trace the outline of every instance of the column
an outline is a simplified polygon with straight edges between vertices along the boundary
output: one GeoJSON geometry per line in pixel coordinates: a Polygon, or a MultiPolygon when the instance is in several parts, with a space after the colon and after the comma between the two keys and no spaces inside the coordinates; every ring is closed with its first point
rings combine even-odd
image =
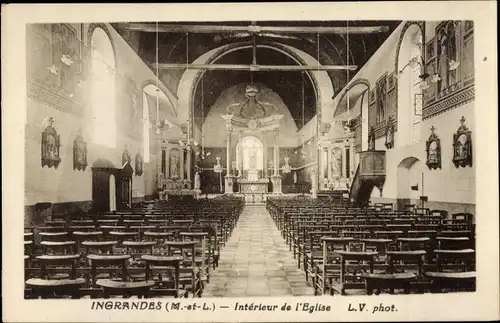
{"type": "Polygon", "coordinates": [[[267,158],[268,153],[268,151],[267,153],[268,147],[266,138],[265,134],[262,138],[263,146],[263,177],[267,177],[268,175],[268,156],[267,158]]]}
{"type": "Polygon", "coordinates": [[[274,135],[273,157],[274,165],[274,172],[271,178],[273,186],[273,193],[281,193],[281,177],[279,174],[279,142],[278,129],[276,129],[274,135]]]}
{"type": "Polygon", "coordinates": [[[183,181],[185,179],[184,176],[185,157],[185,151],[186,150],[182,149],[181,150],[180,159],[181,157],[180,164],[180,177],[183,181]]]}
{"type": "Polygon", "coordinates": [[[243,167],[243,148],[241,144],[242,140],[242,134],[241,130],[238,134],[238,139],[239,149],[237,153],[239,157],[239,162],[238,167],[237,165],[239,171],[238,174],[240,176],[242,175],[243,167]]]}
{"type": "Polygon", "coordinates": [[[169,165],[170,161],[169,158],[170,152],[170,148],[169,146],[166,150],[165,148],[165,178],[169,178],[170,176],[170,172],[169,165]]]}
{"type": "Polygon", "coordinates": [[[332,174],[332,161],[333,163],[332,156],[332,148],[329,144],[328,148],[327,159],[328,175],[328,179],[329,183],[331,183],[333,179],[332,174]]]}
{"type": "Polygon", "coordinates": [[[274,137],[274,149],[273,153],[274,169],[274,176],[278,176],[279,174],[279,151],[278,132],[276,129],[274,137]]]}
{"type": "Polygon", "coordinates": [[[233,180],[232,171],[231,150],[231,128],[228,128],[227,133],[226,139],[227,143],[226,150],[227,148],[226,155],[226,160],[227,174],[225,177],[225,194],[229,194],[233,193],[233,180]]]}
{"type": "Polygon", "coordinates": [[[227,168],[227,175],[231,175],[231,165],[232,167],[231,160],[231,131],[229,130],[228,129],[226,138],[227,144],[226,156],[227,168]]]}
{"type": "Polygon", "coordinates": [[[191,183],[191,159],[192,151],[190,150],[188,150],[186,156],[186,161],[187,173],[186,171],[187,176],[187,180],[191,183]]]}

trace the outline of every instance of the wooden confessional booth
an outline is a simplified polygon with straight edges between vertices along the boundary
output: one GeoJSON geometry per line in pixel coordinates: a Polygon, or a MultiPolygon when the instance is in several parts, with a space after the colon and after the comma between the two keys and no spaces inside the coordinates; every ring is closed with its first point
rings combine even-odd
{"type": "Polygon", "coordinates": [[[123,210],[130,209],[132,204],[132,178],[134,170],[128,161],[120,168],[110,167],[107,165],[92,167],[92,187],[93,209],[94,212],[105,212],[112,211],[113,208],[117,210],[123,210]]]}

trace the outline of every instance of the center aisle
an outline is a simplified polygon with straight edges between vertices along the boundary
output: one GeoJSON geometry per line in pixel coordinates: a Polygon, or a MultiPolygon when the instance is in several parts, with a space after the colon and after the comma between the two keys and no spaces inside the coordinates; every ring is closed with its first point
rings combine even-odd
{"type": "Polygon", "coordinates": [[[211,272],[210,283],[205,286],[203,297],[233,297],[256,296],[293,296],[314,295],[313,289],[307,286],[304,273],[297,267],[297,263],[277,228],[274,224],[265,206],[259,206],[247,205],[243,210],[237,225],[226,245],[221,251],[219,265],[215,271],[211,272]]]}

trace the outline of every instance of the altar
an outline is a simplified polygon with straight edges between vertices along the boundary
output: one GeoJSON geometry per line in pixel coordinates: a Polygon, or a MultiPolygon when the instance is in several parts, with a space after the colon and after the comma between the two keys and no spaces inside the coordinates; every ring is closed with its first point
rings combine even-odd
{"type": "Polygon", "coordinates": [[[250,180],[246,179],[239,179],[237,182],[239,186],[239,192],[245,194],[252,194],[267,193],[268,191],[268,187],[269,183],[267,179],[250,180]]]}

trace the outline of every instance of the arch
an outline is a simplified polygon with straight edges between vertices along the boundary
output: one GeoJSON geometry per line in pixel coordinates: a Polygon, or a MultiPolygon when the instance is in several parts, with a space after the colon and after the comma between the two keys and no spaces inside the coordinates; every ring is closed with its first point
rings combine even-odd
{"type": "Polygon", "coordinates": [[[423,171],[423,165],[421,161],[416,157],[411,156],[405,158],[398,164],[397,171],[397,191],[398,209],[402,209],[406,205],[411,204],[412,200],[417,200],[421,194],[421,174],[423,171]],[[417,185],[419,190],[413,191],[410,187],[417,185]]]}
{"type": "MultiPolygon", "coordinates": [[[[179,83],[177,96],[178,98],[178,106],[185,107],[190,107],[187,111],[183,109],[179,111],[179,122],[185,122],[192,119],[193,104],[194,92],[203,72],[195,70],[186,70],[179,83]]],[[[334,94],[333,85],[328,75],[325,71],[312,71],[306,74],[309,75],[316,93],[317,111],[318,120],[320,118],[322,110],[328,107],[332,108],[330,99],[334,94]]],[[[234,51],[252,47],[250,42],[240,42],[232,44],[220,46],[205,53],[196,59],[193,64],[209,64],[234,51]]],[[[259,44],[258,47],[272,49],[280,52],[293,59],[300,64],[307,64],[311,65],[318,64],[317,60],[310,55],[294,47],[276,43],[259,44]]]]}
{"type": "Polygon", "coordinates": [[[342,92],[340,92],[336,95],[340,98],[339,99],[333,111],[334,115],[336,114],[337,110],[347,93],[353,88],[360,85],[364,85],[366,86],[368,91],[370,91],[371,85],[369,80],[365,78],[360,78],[353,81],[342,90],[342,92]]]}
{"type": "Polygon", "coordinates": [[[398,72],[399,58],[399,54],[401,47],[403,41],[407,30],[412,26],[415,25],[419,27],[422,34],[423,35],[425,35],[424,22],[422,21],[407,21],[403,27],[400,34],[397,45],[396,46],[396,52],[395,59],[394,72],[396,73],[398,72]]]}
{"type": "Polygon", "coordinates": [[[116,112],[116,54],[108,32],[99,25],[92,29],[91,38],[90,54],[91,62],[91,110],[93,129],[93,142],[115,148],[117,139],[116,135],[117,131],[116,112]]]}
{"type": "MultiPolygon", "coordinates": [[[[173,115],[175,115],[175,120],[169,120],[173,123],[177,123],[177,109],[178,111],[177,103],[177,99],[178,101],[177,95],[166,88],[161,81],[159,83],[158,81],[158,86],[161,92],[165,95],[166,101],[172,109],[173,115]]],[[[149,79],[143,82],[142,81],[141,88],[143,89],[147,87],[152,86],[157,87],[157,81],[152,79],[149,79]]]]}
{"type": "Polygon", "coordinates": [[[93,34],[96,28],[100,28],[101,29],[105,32],[107,36],[110,41],[113,51],[114,55],[115,67],[116,70],[117,66],[118,58],[116,49],[114,41],[110,31],[106,23],[90,23],[88,28],[87,31],[87,48],[91,49],[93,34]]]}
{"type": "Polygon", "coordinates": [[[98,158],[92,165],[92,168],[116,168],[116,167],[110,160],[102,158],[98,158]]]}
{"type": "Polygon", "coordinates": [[[397,98],[397,138],[396,143],[399,147],[417,143],[420,138],[420,127],[422,119],[421,113],[422,103],[421,99],[422,91],[418,84],[420,83],[420,76],[422,72],[422,66],[418,64],[409,65],[409,62],[415,57],[422,56],[422,49],[415,45],[417,42],[423,45],[423,35],[421,27],[417,24],[413,23],[406,26],[407,27],[401,35],[397,53],[397,59],[398,65],[396,66],[398,75],[397,98]]]}

